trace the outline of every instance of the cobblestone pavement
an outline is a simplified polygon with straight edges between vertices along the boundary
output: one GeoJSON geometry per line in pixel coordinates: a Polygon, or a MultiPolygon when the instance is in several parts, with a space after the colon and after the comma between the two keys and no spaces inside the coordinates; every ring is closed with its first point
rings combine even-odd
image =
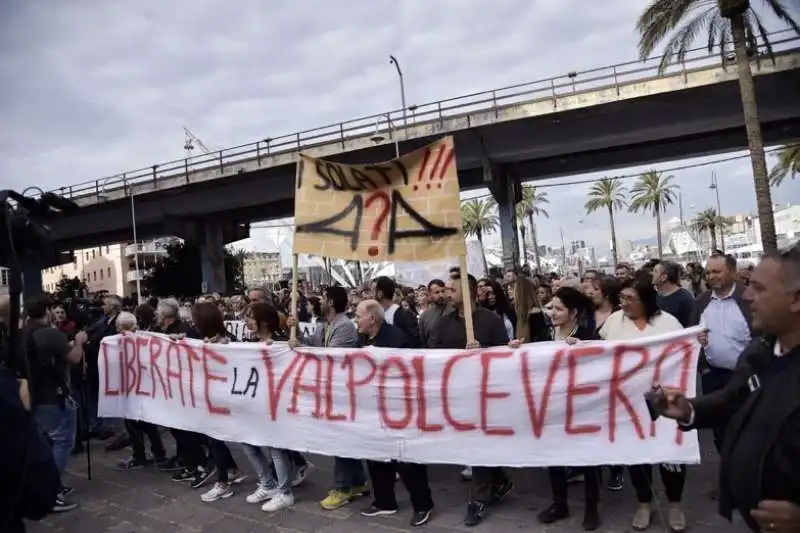
{"type": "MultiPolygon", "coordinates": [[[[105,453],[99,444],[93,444],[92,480],[87,480],[85,455],[78,456],[71,462],[67,483],[76,489],[72,499],[81,505],[72,512],[50,516],[41,522],[29,525],[30,533],[195,533],[199,532],[214,533],[339,533],[421,531],[440,533],[471,530],[481,533],[544,532],[579,532],[582,515],[582,490],[580,486],[571,487],[571,518],[555,525],[543,526],[536,521],[535,513],[550,504],[547,474],[539,469],[508,469],[517,489],[491,512],[482,524],[474,528],[466,528],[462,523],[468,486],[460,479],[458,467],[436,465],[430,469],[431,488],[437,506],[431,523],[421,528],[411,528],[408,524],[411,512],[406,492],[398,482],[397,493],[401,512],[391,517],[362,518],[357,511],[371,503],[367,497],[336,511],[324,511],[317,502],[325,495],[332,473],[332,461],[327,457],[310,456],[316,467],[305,484],[295,491],[296,501],[294,508],[270,515],[261,511],[260,506],[247,504],[243,496],[253,488],[253,478],[246,479],[235,497],[210,504],[200,502],[200,492],[169,480],[169,476],[152,470],[122,472],[116,471],[116,464],[127,456],[127,452],[105,453]]],[[[718,459],[712,445],[706,445],[703,465],[691,467],[683,502],[689,531],[693,533],[741,533],[747,531],[739,518],[731,525],[716,515],[716,503],[706,494],[716,478],[718,459]]],[[[623,491],[616,493],[604,491],[600,510],[603,522],[599,531],[619,533],[630,531],[630,518],[635,506],[634,493],[627,484],[623,491]]],[[[650,531],[666,531],[656,511],[650,531]]],[[[665,504],[658,480],[656,485],[662,510],[665,504]]],[[[245,459],[235,451],[236,459],[243,468],[247,466],[245,459]]]]}

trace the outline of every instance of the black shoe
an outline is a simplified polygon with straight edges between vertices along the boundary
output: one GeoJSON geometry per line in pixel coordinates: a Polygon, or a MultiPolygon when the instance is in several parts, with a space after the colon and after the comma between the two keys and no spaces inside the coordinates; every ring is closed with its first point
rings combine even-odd
{"type": "Polygon", "coordinates": [[[411,527],[418,527],[424,525],[430,521],[432,513],[432,509],[422,511],[415,511],[412,516],[410,523],[411,527]]]}
{"type": "Polygon", "coordinates": [[[624,485],[624,476],[622,470],[618,471],[612,470],[610,479],[607,484],[607,490],[615,492],[622,490],[624,485]]]}
{"type": "Polygon", "coordinates": [[[587,506],[585,510],[582,524],[584,531],[594,531],[598,529],[600,524],[600,519],[597,508],[596,506],[587,506]]]}
{"type": "Polygon", "coordinates": [[[216,475],[217,471],[216,467],[200,469],[199,467],[195,474],[195,475],[191,482],[191,489],[197,489],[203,486],[208,483],[211,478],[216,475]]]}
{"type": "Polygon", "coordinates": [[[180,459],[176,456],[170,458],[162,465],[157,465],[158,470],[165,472],[179,472],[184,470],[185,466],[180,459]]]}
{"type": "Polygon", "coordinates": [[[56,501],[52,509],[52,513],[59,513],[66,512],[74,510],[78,505],[74,503],[68,502],[63,498],[59,495],[56,499],[56,501]]]}
{"type": "Polygon", "coordinates": [[[148,466],[152,465],[152,461],[147,459],[139,459],[132,457],[120,463],[117,468],[120,471],[127,471],[138,470],[148,466]]]}
{"type": "Polygon", "coordinates": [[[567,506],[563,505],[554,504],[539,513],[537,517],[540,523],[545,524],[551,524],[569,517],[569,510],[567,506]]]}
{"type": "Polygon", "coordinates": [[[173,482],[192,482],[197,475],[197,470],[192,470],[184,469],[174,474],[171,478],[173,482]]]}
{"type": "Polygon", "coordinates": [[[105,447],[105,452],[113,452],[121,450],[129,446],[131,442],[129,437],[122,435],[120,435],[105,447]]]}
{"type": "Polygon", "coordinates": [[[503,484],[496,486],[492,489],[492,499],[490,504],[495,504],[499,502],[507,496],[515,487],[514,483],[510,480],[506,480],[503,484]]]}
{"type": "Polygon", "coordinates": [[[384,509],[380,508],[373,504],[368,507],[360,512],[361,516],[367,517],[384,516],[388,516],[396,514],[398,511],[398,509],[384,509]]]}
{"type": "Polygon", "coordinates": [[[154,456],[151,461],[151,463],[155,466],[160,469],[170,461],[170,459],[165,456],[161,455],[163,456],[154,456]]]}
{"type": "Polygon", "coordinates": [[[464,525],[470,527],[475,526],[481,523],[485,517],[486,507],[482,502],[472,501],[474,502],[469,502],[464,520],[464,525]]]}

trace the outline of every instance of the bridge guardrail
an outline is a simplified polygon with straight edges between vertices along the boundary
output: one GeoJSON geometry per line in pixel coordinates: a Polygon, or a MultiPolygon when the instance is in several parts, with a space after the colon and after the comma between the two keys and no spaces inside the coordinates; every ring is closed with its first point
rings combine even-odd
{"type": "MultiPolygon", "coordinates": [[[[664,71],[659,72],[660,57],[573,72],[553,77],[460,96],[359,118],[220,150],[215,152],[170,161],[100,179],[63,187],[50,191],[72,199],[96,195],[102,197],[113,191],[127,191],[127,187],[152,182],[156,188],[160,180],[185,176],[188,184],[191,173],[218,168],[221,172],[254,159],[260,164],[263,157],[294,152],[339,142],[344,147],[348,141],[379,133],[392,140],[407,128],[477,112],[499,111],[506,106],[551,98],[556,106],[559,97],[596,90],[614,88],[619,92],[621,87],[634,82],[686,74],[693,70],[729,62],[717,52],[709,53],[705,47],[689,50],[683,60],[671,61],[664,71]]],[[[800,37],[790,29],[768,34],[774,54],[800,48],[800,37]]],[[[759,43],[759,57],[766,61],[766,44],[759,43]]]]}

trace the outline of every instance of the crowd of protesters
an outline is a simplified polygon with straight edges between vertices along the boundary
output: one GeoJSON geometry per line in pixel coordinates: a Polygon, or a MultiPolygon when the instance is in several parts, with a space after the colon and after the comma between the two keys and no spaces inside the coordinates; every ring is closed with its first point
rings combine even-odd
{"type": "MultiPolygon", "coordinates": [[[[705,270],[697,264],[686,267],[667,261],[652,261],[638,269],[620,262],[613,275],[589,269],[580,276],[539,275],[526,269],[512,269],[479,279],[468,276],[469,295],[461,294],[461,272],[456,268],[423,286],[403,287],[387,276],[371,280],[363,287],[348,289],[334,285],[315,288],[300,284],[296,316],[291,313],[291,291],[255,287],[244,294],[225,296],[209,294],[190,299],[152,298],[136,306],[113,295],[105,295],[93,318],[91,308],[79,308],[39,297],[25,306],[29,319],[40,319],[64,334],[64,340],[84,349],[81,364],[71,365],[65,395],[80,410],[77,416],[45,423],[62,471],[68,455],[81,453],[86,439],[104,440],[108,452],[131,447],[131,456],[118,466],[123,471],[152,467],[171,475],[171,480],[194,489],[206,488],[199,497],[204,503],[230,498],[248,477],[232,455],[231,446],[240,447],[257,482],[245,499],[270,513],[294,505],[293,488],[301,484],[314,466],[297,451],[260,448],[246,443],[227,443],[193,432],[170,428],[176,450],[168,454],[160,428],[144,421],[103,419],[96,416],[99,386],[97,355],[102,338],[124,331],[149,331],[219,343],[236,341],[226,329],[225,320],[244,320],[255,342],[287,341],[289,331],[302,322],[325,325],[296,341],[308,346],[353,347],[368,345],[399,348],[468,348],[463,316],[471,308],[477,345],[484,347],[546,341],[625,340],[673,331],[694,325],[708,325],[700,340],[703,347],[700,377],[705,394],[725,388],[733,376],[737,357],[753,338],[752,313],[743,294],[753,268],[738,269],[734,258],[717,252],[708,259],[705,270]]],[[[367,462],[337,457],[330,493],[320,503],[324,509],[337,509],[373,492],[373,502],[362,511],[363,516],[393,515],[398,510],[394,492],[395,478],[401,479],[410,494],[413,509],[411,525],[419,526],[429,522],[434,505],[425,465],[367,462]]],[[[554,503],[537,516],[546,525],[568,517],[567,488],[581,482],[585,489],[584,530],[596,530],[602,521],[598,509],[601,490],[620,491],[627,481],[634,487],[637,503],[631,526],[639,532],[652,524],[653,464],[608,467],[548,468],[554,503]]],[[[504,498],[515,486],[500,468],[465,466],[460,475],[471,483],[464,522],[471,527],[485,520],[487,509],[504,498]]],[[[670,505],[665,519],[672,531],[683,532],[687,524],[680,504],[688,470],[684,465],[657,465],[670,505]]],[[[76,506],[69,500],[73,489],[62,485],[53,511],[68,511],[76,506]]],[[[719,419],[714,425],[716,445],[721,446],[727,420],[719,419]]]]}

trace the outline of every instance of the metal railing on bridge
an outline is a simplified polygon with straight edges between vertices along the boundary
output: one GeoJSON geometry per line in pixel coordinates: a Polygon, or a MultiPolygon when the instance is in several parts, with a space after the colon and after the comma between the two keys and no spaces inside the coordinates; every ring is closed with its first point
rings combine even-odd
{"type": "MultiPolygon", "coordinates": [[[[56,189],[51,191],[71,199],[95,195],[102,197],[113,191],[127,190],[129,185],[152,183],[156,189],[160,180],[185,176],[189,184],[189,175],[195,172],[218,169],[222,174],[228,169],[255,160],[260,165],[262,158],[280,154],[297,152],[315,147],[339,143],[344,147],[347,141],[382,134],[392,142],[397,134],[402,141],[405,129],[420,125],[433,123],[478,112],[494,111],[497,115],[502,108],[515,104],[552,99],[556,106],[559,97],[605,89],[618,89],[632,83],[679,75],[687,76],[690,71],[717,66],[729,66],[735,68],[731,59],[702,47],[688,52],[683,60],[671,62],[664,71],[659,71],[660,57],[568,73],[563,75],[413,106],[380,114],[363,117],[225,149],[210,153],[171,161],[105,178],[56,189]]],[[[790,29],[768,34],[774,54],[800,49],[800,37],[790,29]]],[[[768,62],[766,44],[760,43],[756,57],[768,62]]]]}

